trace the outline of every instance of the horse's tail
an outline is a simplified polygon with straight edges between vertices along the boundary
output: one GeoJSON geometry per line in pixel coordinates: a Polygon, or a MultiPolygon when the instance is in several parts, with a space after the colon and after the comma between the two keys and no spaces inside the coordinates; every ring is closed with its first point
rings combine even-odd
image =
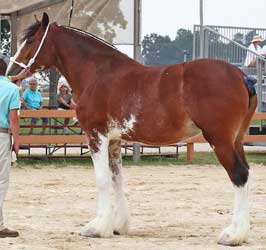
{"type": "Polygon", "coordinates": [[[257,81],[255,78],[248,76],[244,76],[244,81],[247,88],[248,93],[249,97],[249,104],[247,113],[244,119],[237,136],[236,141],[236,142],[240,142],[243,140],[244,136],[250,125],[250,121],[252,120],[252,117],[256,109],[258,101],[257,98],[256,90],[254,86],[255,85],[257,81]]]}
{"type": "Polygon", "coordinates": [[[251,76],[244,76],[244,78],[245,84],[248,90],[249,96],[249,98],[254,97],[252,96],[256,95],[256,91],[255,87],[254,87],[257,82],[257,79],[251,76]]]}

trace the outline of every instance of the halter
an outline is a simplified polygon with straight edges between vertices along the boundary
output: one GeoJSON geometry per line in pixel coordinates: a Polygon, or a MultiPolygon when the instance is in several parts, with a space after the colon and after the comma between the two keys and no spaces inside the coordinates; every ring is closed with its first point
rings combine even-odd
{"type": "Polygon", "coordinates": [[[49,28],[50,24],[50,22],[47,26],[44,34],[37,50],[34,55],[29,61],[27,65],[24,64],[24,63],[16,61],[13,56],[10,59],[10,61],[18,65],[22,68],[26,69],[30,69],[32,65],[33,63],[34,65],[35,60],[39,53],[41,49],[47,35],[49,28]]]}

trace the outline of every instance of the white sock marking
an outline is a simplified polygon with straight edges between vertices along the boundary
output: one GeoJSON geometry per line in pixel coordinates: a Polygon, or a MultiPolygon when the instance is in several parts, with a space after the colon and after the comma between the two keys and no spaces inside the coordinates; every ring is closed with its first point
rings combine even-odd
{"type": "Polygon", "coordinates": [[[112,209],[110,189],[111,185],[111,172],[109,166],[109,155],[108,151],[109,139],[103,135],[99,134],[100,141],[99,150],[97,153],[92,154],[93,161],[95,174],[96,178],[96,183],[98,191],[98,198],[97,217],[88,224],[85,230],[82,234],[88,236],[98,235],[101,237],[109,237],[113,235],[113,214],[112,209]]]}
{"type": "Polygon", "coordinates": [[[224,230],[221,234],[218,242],[225,245],[240,245],[247,240],[249,230],[250,226],[249,213],[248,190],[248,185],[249,179],[246,184],[242,187],[236,187],[235,185],[235,198],[233,216],[231,225],[224,230]]]}

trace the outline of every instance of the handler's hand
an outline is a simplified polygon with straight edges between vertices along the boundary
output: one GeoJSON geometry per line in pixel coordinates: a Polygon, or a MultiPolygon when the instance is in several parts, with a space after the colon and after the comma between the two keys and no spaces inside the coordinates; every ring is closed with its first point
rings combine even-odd
{"type": "Polygon", "coordinates": [[[16,155],[17,156],[18,156],[19,148],[19,144],[15,142],[14,143],[12,147],[12,151],[14,151],[16,155]]]}
{"type": "Polygon", "coordinates": [[[30,71],[27,69],[22,69],[24,70],[20,71],[20,73],[16,75],[16,78],[19,79],[23,79],[31,75],[30,71]]]}

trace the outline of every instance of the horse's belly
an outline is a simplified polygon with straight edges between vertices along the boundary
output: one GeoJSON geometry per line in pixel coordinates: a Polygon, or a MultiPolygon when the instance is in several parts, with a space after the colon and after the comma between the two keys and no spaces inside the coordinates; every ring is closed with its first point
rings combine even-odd
{"type": "Polygon", "coordinates": [[[157,126],[154,124],[147,129],[141,126],[133,132],[126,135],[122,136],[123,139],[130,141],[139,142],[147,144],[158,145],[162,145],[173,144],[178,142],[185,141],[190,138],[199,135],[201,131],[195,124],[191,119],[187,119],[177,126],[170,126],[166,124],[162,127],[163,126],[157,126]]]}

